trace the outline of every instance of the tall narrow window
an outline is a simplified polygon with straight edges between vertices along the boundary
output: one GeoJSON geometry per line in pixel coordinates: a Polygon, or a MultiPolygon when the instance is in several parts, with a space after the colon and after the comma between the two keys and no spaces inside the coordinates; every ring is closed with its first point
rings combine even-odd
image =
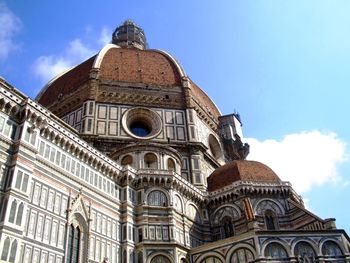
{"type": "Polygon", "coordinates": [[[221,225],[222,226],[222,230],[223,238],[227,238],[234,235],[234,232],[232,220],[231,218],[226,216],[226,217],[223,218],[221,225]]]}
{"type": "Polygon", "coordinates": [[[4,243],[2,252],[1,256],[1,260],[2,260],[6,261],[8,256],[9,249],[10,243],[10,239],[11,238],[7,237],[4,243]]]}
{"type": "Polygon", "coordinates": [[[271,210],[267,210],[265,213],[264,218],[265,218],[265,222],[267,230],[276,230],[277,228],[276,216],[275,215],[271,210]]]}
{"type": "Polygon", "coordinates": [[[14,263],[15,261],[17,249],[17,240],[14,240],[12,243],[11,250],[10,247],[10,239],[8,236],[5,240],[3,247],[3,248],[1,256],[1,261],[5,261],[7,262],[14,263]]]}
{"type": "Polygon", "coordinates": [[[14,223],[15,217],[17,206],[17,202],[15,199],[12,203],[10,211],[9,220],[10,223],[14,223]]]}
{"type": "Polygon", "coordinates": [[[23,175],[23,172],[22,171],[18,171],[15,185],[15,188],[20,189],[21,184],[23,175]]]}
{"type": "Polygon", "coordinates": [[[23,207],[24,207],[23,203],[20,203],[19,207],[18,208],[16,221],[16,225],[19,225],[20,226],[22,221],[23,213],[23,207]]]}
{"type": "Polygon", "coordinates": [[[27,191],[28,182],[29,178],[28,174],[24,174],[22,185],[21,190],[25,192],[27,191]]]}
{"type": "Polygon", "coordinates": [[[81,232],[79,228],[79,226],[75,227],[74,227],[72,223],[69,228],[68,246],[67,255],[67,263],[77,263],[79,262],[80,246],[80,240],[81,232]]]}
{"type": "Polygon", "coordinates": [[[10,253],[9,262],[14,263],[15,261],[17,249],[17,240],[14,240],[12,244],[10,253]]]}

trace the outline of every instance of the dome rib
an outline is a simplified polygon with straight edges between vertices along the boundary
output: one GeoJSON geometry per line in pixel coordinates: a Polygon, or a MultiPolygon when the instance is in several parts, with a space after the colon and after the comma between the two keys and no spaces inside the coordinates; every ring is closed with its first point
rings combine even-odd
{"type": "Polygon", "coordinates": [[[183,68],[179,62],[169,53],[165,51],[156,49],[151,49],[150,51],[158,52],[159,53],[167,57],[168,57],[168,58],[176,67],[181,78],[186,77],[186,74],[183,68]]]}
{"type": "Polygon", "coordinates": [[[92,67],[95,69],[99,69],[106,53],[111,49],[114,48],[121,48],[118,45],[114,44],[107,44],[99,51],[98,55],[97,55],[92,67]]]}

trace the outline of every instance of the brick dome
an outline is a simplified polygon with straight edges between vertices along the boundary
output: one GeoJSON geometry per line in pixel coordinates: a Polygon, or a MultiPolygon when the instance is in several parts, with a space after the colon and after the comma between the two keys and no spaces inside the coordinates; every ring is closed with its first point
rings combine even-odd
{"type": "Polygon", "coordinates": [[[133,48],[122,48],[113,44],[108,44],[95,56],[56,77],[44,87],[37,97],[38,102],[45,106],[57,100],[57,97],[66,95],[72,92],[85,82],[94,77],[94,73],[97,73],[96,78],[102,82],[108,82],[135,83],[139,83],[158,86],[181,86],[181,81],[182,69],[166,53],[155,50],[141,50],[133,48]]]}
{"type": "Polygon", "coordinates": [[[256,161],[236,160],[220,167],[213,172],[207,179],[208,183],[208,190],[213,191],[224,187],[229,185],[234,182],[239,181],[265,182],[277,183],[281,182],[280,178],[276,175],[274,171],[266,165],[256,161]]]}
{"type": "MultiPolygon", "coordinates": [[[[82,63],[66,71],[49,82],[41,91],[36,98],[39,103],[51,109],[51,106],[56,105],[76,99],[84,100],[89,99],[95,99],[98,92],[101,92],[103,86],[108,93],[113,92],[113,86],[123,86],[127,88],[135,88],[141,94],[149,91],[148,87],[152,87],[160,90],[166,90],[174,93],[180,90],[182,95],[177,95],[176,100],[179,108],[187,108],[193,100],[216,119],[220,116],[220,112],[216,106],[205,92],[193,83],[186,75],[180,64],[169,54],[160,50],[145,50],[134,48],[121,47],[115,44],[107,44],[99,53],[82,63]],[[186,86],[185,82],[188,82],[188,92],[186,86]]],[[[161,102],[157,101],[154,106],[161,106],[161,102]]],[[[76,103],[72,101],[71,105],[76,103]]],[[[168,102],[164,102],[166,106],[168,102]]]]}

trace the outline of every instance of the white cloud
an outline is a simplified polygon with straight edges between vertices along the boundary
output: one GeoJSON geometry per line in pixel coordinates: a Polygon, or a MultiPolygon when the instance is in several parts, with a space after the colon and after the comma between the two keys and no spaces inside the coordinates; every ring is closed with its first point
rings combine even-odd
{"type": "Polygon", "coordinates": [[[72,66],[72,62],[63,57],[45,56],[41,56],[36,60],[35,65],[35,73],[45,82],[52,78],[54,76],[55,76],[64,71],[72,66]]]}
{"type": "Polygon", "coordinates": [[[262,141],[252,138],[245,139],[250,145],[250,153],[247,158],[251,160],[256,160],[264,163],[271,167],[282,180],[291,182],[294,189],[298,192],[308,192],[313,186],[320,185],[331,182],[338,182],[341,178],[337,172],[337,165],[346,161],[346,144],[338,138],[335,133],[322,133],[319,131],[310,131],[286,135],[281,141],[271,139],[262,141]]]}
{"type": "Polygon", "coordinates": [[[10,52],[18,49],[18,45],[14,42],[13,38],[19,31],[21,27],[21,22],[19,18],[9,10],[5,4],[0,2],[0,56],[0,60],[5,60],[8,56],[10,52]]]}
{"type": "Polygon", "coordinates": [[[105,27],[103,28],[102,29],[100,35],[99,42],[103,45],[105,45],[111,42],[111,30],[105,27]]]}
{"type": "MultiPolygon", "coordinates": [[[[34,71],[37,76],[45,83],[51,79],[55,76],[68,69],[75,65],[80,63],[87,59],[96,53],[99,48],[101,48],[101,43],[102,45],[106,44],[107,38],[107,29],[102,27],[99,38],[95,42],[97,43],[91,43],[91,47],[84,44],[83,38],[77,38],[69,42],[67,46],[61,54],[57,55],[51,55],[39,56],[34,63],[34,71]]],[[[112,38],[108,35],[108,41],[112,38]]],[[[89,32],[86,33],[89,34],[89,32]]]]}
{"type": "Polygon", "coordinates": [[[71,59],[76,60],[80,60],[85,59],[92,55],[94,52],[94,51],[90,49],[82,43],[80,39],[75,39],[69,43],[69,46],[67,50],[67,55],[70,57],[74,57],[71,59]]]}

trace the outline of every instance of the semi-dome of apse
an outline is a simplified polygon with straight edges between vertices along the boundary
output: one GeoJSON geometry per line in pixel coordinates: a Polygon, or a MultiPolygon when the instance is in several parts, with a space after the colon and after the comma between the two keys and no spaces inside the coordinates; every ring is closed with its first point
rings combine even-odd
{"type": "Polygon", "coordinates": [[[235,160],[220,167],[215,170],[207,179],[208,183],[208,191],[214,191],[229,185],[237,181],[263,182],[268,183],[279,183],[282,181],[271,168],[264,164],[256,161],[240,160],[235,160]]]}

